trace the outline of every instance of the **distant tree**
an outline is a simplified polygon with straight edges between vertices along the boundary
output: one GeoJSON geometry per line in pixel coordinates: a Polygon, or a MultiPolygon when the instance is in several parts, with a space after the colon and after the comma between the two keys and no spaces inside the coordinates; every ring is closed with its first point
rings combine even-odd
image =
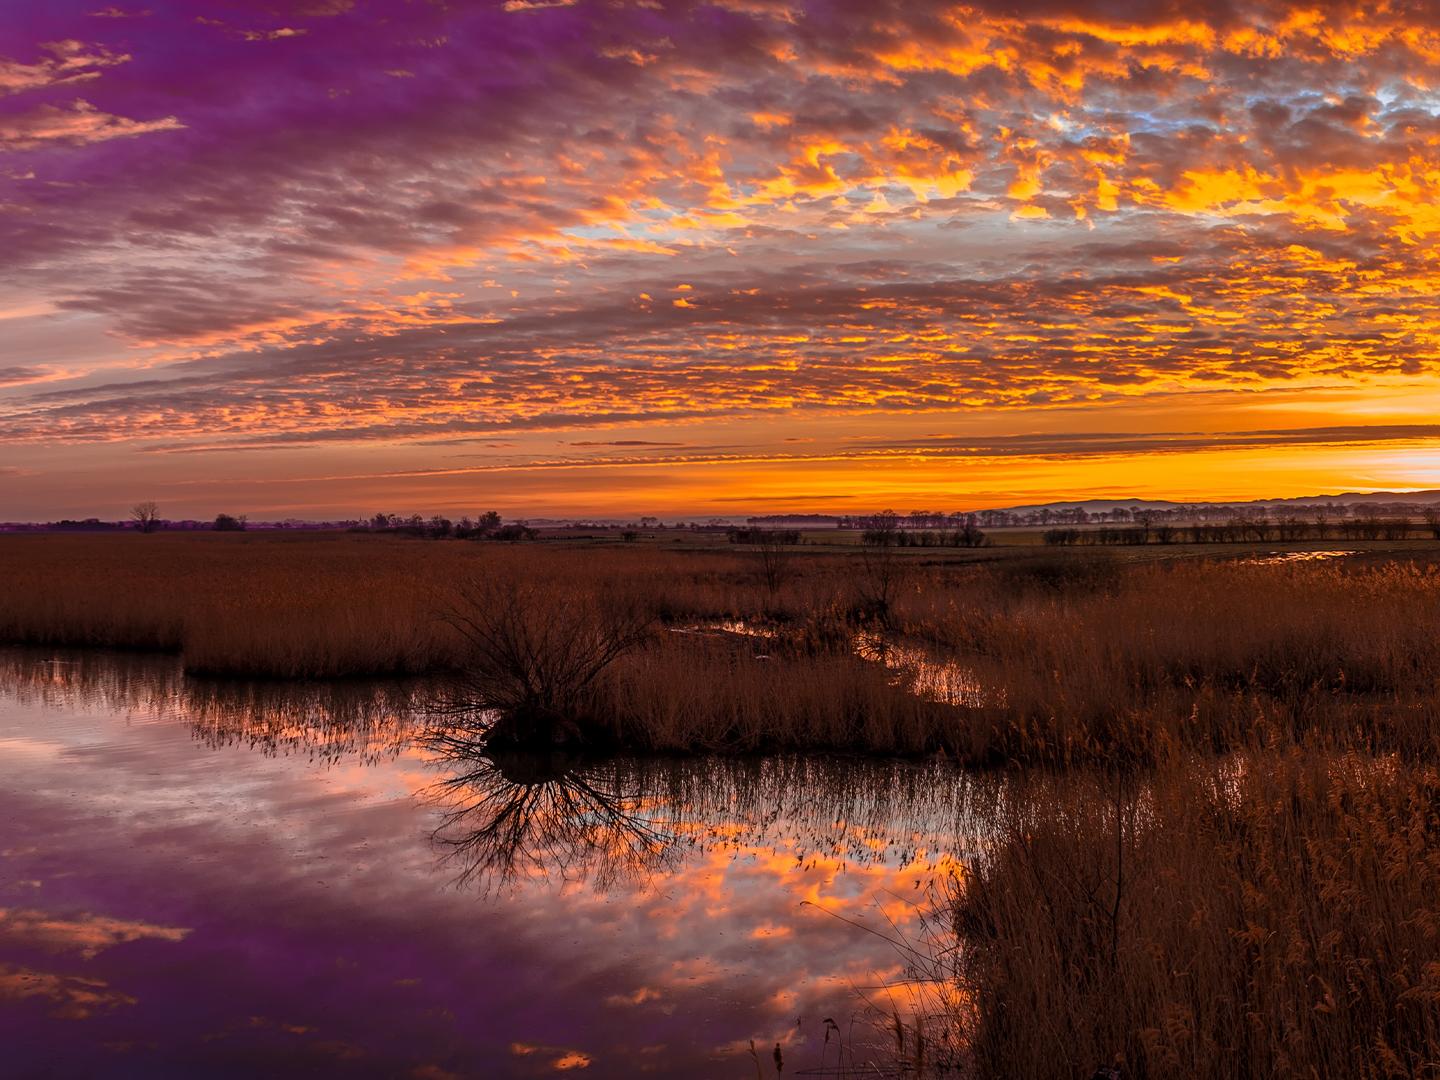
{"type": "Polygon", "coordinates": [[[1276,530],[1281,541],[1297,541],[1303,539],[1309,528],[1303,518],[1303,511],[1297,508],[1287,507],[1276,508],[1275,514],[1276,530]]]}
{"type": "Polygon", "coordinates": [[[892,510],[885,510],[870,519],[870,527],[866,529],[862,537],[863,543],[870,546],[887,547],[896,544],[900,521],[899,515],[892,510]]]}
{"type": "Polygon", "coordinates": [[[1423,517],[1426,524],[1435,539],[1440,539],[1440,507],[1430,507],[1423,510],[1423,517]]]}
{"type": "Polygon", "coordinates": [[[1409,519],[1403,516],[1398,516],[1381,519],[1380,526],[1385,540],[1402,540],[1407,538],[1410,532],[1409,519]]]}
{"type": "Polygon", "coordinates": [[[495,540],[512,542],[535,539],[537,534],[535,530],[523,524],[513,523],[496,529],[492,535],[495,540]]]}
{"type": "Polygon", "coordinates": [[[632,529],[622,530],[621,536],[623,540],[628,543],[636,541],[638,537],[638,532],[632,529]]]}
{"type": "Polygon", "coordinates": [[[768,600],[773,605],[783,584],[788,576],[793,547],[799,540],[799,530],[780,530],[752,529],[750,539],[759,558],[761,577],[768,600]]]}
{"type": "Polygon", "coordinates": [[[987,542],[986,534],[973,521],[967,519],[952,535],[952,543],[956,546],[968,547],[972,548],[984,546],[987,542]]]}
{"type": "Polygon", "coordinates": [[[502,517],[498,512],[491,510],[479,515],[470,531],[471,536],[482,539],[488,537],[497,532],[502,527],[502,517]]]}
{"type": "Polygon", "coordinates": [[[1142,538],[1141,543],[1149,543],[1152,528],[1157,520],[1157,511],[1150,509],[1132,509],[1132,520],[1142,526],[1142,538]]]}
{"type": "Polygon", "coordinates": [[[222,513],[217,515],[212,526],[213,530],[231,532],[245,531],[247,527],[247,519],[245,515],[234,516],[222,513]]]}
{"type": "Polygon", "coordinates": [[[146,501],[135,504],[132,508],[131,516],[139,530],[143,533],[152,533],[160,527],[159,508],[157,503],[153,501],[146,501]]]}

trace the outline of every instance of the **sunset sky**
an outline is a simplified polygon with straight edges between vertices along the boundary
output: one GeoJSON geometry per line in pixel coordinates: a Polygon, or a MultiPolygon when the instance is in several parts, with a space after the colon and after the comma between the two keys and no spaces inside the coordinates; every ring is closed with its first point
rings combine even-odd
{"type": "Polygon", "coordinates": [[[6,6],[0,34],[0,520],[123,515],[134,501],[154,498],[167,516],[341,517],[384,511],[626,516],[976,508],[1068,497],[1238,498],[1440,486],[1440,8],[1431,3],[1291,4],[1053,0],[955,5],[916,0],[277,0],[273,2],[51,1],[6,6]]]}

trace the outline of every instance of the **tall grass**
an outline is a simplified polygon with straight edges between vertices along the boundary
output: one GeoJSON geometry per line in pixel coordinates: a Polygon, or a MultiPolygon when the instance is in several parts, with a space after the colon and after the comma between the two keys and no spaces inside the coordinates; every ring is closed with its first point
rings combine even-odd
{"type": "Polygon", "coordinates": [[[1218,750],[1292,740],[1397,749],[1416,754],[1433,750],[1440,712],[1435,691],[1440,685],[1440,573],[1415,563],[1251,565],[1232,561],[1113,566],[1106,580],[1054,587],[1048,583],[1018,588],[998,574],[931,593],[911,605],[911,628],[965,661],[979,683],[996,691],[970,713],[961,751],[965,756],[1058,761],[1123,757],[1153,761],[1184,747],[1218,750]]]}
{"type": "Polygon", "coordinates": [[[950,1017],[963,1032],[972,1075],[1071,1078],[1117,1064],[1125,1077],[1410,1077],[1434,1075],[1440,1056],[1440,809],[1440,769],[1367,756],[1293,750],[1177,763],[1145,779],[1080,775],[1015,786],[999,818],[997,842],[973,862],[958,888],[954,910],[960,948],[945,951],[946,969],[967,1002],[950,1017]]]}
{"type": "Polygon", "coordinates": [[[1256,565],[1234,560],[1134,561],[1070,551],[958,564],[921,557],[796,553],[777,578],[753,552],[423,542],[391,537],[236,534],[206,536],[2,537],[0,550],[0,642],[171,649],[191,672],[248,677],[308,677],[505,670],[508,662],[445,619],[469,580],[495,592],[490,613],[508,621],[511,650],[508,679],[551,712],[587,711],[627,745],[658,749],[848,749],[911,753],[937,751],[974,763],[1112,761],[1161,762],[1187,749],[1222,750],[1299,742],[1424,754],[1435,748],[1440,679],[1440,573],[1414,560],[1256,565]],[[584,695],[563,689],[581,640],[598,640],[622,628],[604,622],[621,610],[663,628],[637,649],[620,649],[582,679],[584,695]],[[945,667],[943,679],[886,666],[877,638],[945,667]],[[603,593],[610,616],[564,632],[570,610],[603,593]],[[924,693],[924,686],[961,683],[975,688],[959,699],[924,693]],[[746,633],[687,632],[728,624],[746,633]]]}

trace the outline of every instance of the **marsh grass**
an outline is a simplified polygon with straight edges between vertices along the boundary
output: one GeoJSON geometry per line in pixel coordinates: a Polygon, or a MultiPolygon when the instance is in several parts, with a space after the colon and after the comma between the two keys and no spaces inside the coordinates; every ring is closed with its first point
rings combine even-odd
{"type": "Polygon", "coordinates": [[[1440,665],[1440,573],[1422,561],[1348,560],[1260,565],[1236,560],[1127,560],[1089,552],[1033,552],[963,563],[907,556],[788,553],[784,576],[773,576],[751,552],[471,544],[346,535],[0,537],[0,642],[172,650],[197,674],[283,678],[466,672],[490,685],[476,700],[575,714],[603,723],[623,745],[654,749],[838,749],[947,754],[969,763],[1162,762],[1181,752],[1303,743],[1422,755],[1434,750],[1440,665]],[[964,672],[975,693],[931,701],[901,672],[855,646],[878,635],[964,672]],[[463,600],[467,581],[496,593],[487,603],[508,619],[511,662],[495,665],[448,613],[463,600]],[[763,636],[658,633],[633,640],[618,620],[636,619],[672,630],[739,620],[765,631],[763,636]],[[629,643],[587,675],[580,643],[610,636],[629,643]],[[584,632],[569,611],[587,609],[584,632]]]}
{"type": "Polygon", "coordinates": [[[1178,762],[1143,777],[1086,773],[1014,786],[999,816],[997,840],[969,866],[954,895],[955,949],[946,934],[938,976],[952,979],[963,1001],[948,1016],[968,1049],[967,1075],[1070,1078],[1117,1065],[1125,1077],[1410,1077],[1434,1075],[1440,1056],[1440,964],[1436,961],[1440,908],[1440,772],[1431,764],[1293,749],[1178,762]]]}

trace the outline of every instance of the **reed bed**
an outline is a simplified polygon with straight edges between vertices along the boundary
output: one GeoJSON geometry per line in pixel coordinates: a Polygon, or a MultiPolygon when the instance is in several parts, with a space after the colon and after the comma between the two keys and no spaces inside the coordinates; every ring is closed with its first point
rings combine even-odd
{"type": "MultiPolygon", "coordinates": [[[[195,689],[202,738],[231,739],[234,714],[261,748],[339,754],[357,729],[374,730],[373,752],[391,752],[416,686],[467,687],[475,712],[546,716],[551,730],[583,723],[607,745],[662,752],[812,750],[945,755],[967,764],[1043,766],[999,777],[983,807],[993,828],[943,901],[944,929],[925,975],[945,1002],[919,1025],[894,1017],[898,1052],[918,1074],[944,1067],[970,1077],[1088,1077],[1108,1067],[1124,1077],[1426,1077],[1440,1072],[1440,575],[1424,555],[1287,563],[1218,559],[1125,559],[1103,552],[991,553],[963,564],[888,550],[849,554],[798,552],[778,563],[753,552],[429,542],[371,535],[0,537],[0,642],[172,651],[185,671],[253,678],[428,674],[362,724],[344,710],[319,741],[254,683],[230,710],[228,692],[195,689]]],[[[54,694],[69,684],[44,671],[28,692],[54,694]]],[[[129,682],[99,685],[129,701],[129,682]]]]}
{"type": "Polygon", "coordinates": [[[969,713],[958,753],[971,759],[1070,761],[1127,759],[1158,761],[1184,747],[1217,750],[1300,741],[1422,754],[1435,749],[1440,681],[1440,575],[1433,566],[1406,562],[1265,565],[1196,561],[1139,565],[1113,564],[1101,577],[1089,571],[1079,583],[1018,583],[997,573],[914,598],[910,629],[963,661],[992,693],[969,713]]]}
{"type": "Polygon", "coordinates": [[[1436,962],[1440,915],[1440,771],[1433,766],[1359,754],[1290,750],[1176,762],[1144,778],[1079,774],[1012,785],[997,820],[997,837],[955,886],[954,931],[931,973],[952,980],[961,1002],[947,1017],[965,1050],[965,1075],[1073,1078],[1115,1067],[1125,1078],[1334,1077],[1432,1077],[1440,1060],[1440,963],[1436,962]]]}
{"type": "MultiPolygon", "coordinates": [[[[439,542],[357,534],[176,534],[100,536],[0,536],[0,643],[157,650],[181,653],[187,672],[244,677],[335,677],[453,671],[465,661],[464,643],[445,619],[459,585],[470,580],[543,580],[555,587],[581,589],[598,580],[652,595],[656,556],[634,551],[609,551],[598,561],[587,553],[542,551],[499,544],[439,542]]],[[[672,618],[730,612],[746,589],[740,561],[722,554],[690,560],[662,556],[665,594],[653,599],[657,614],[672,618]]]]}
{"type": "Polygon", "coordinates": [[[997,555],[963,565],[889,550],[852,555],[797,552],[777,574],[755,551],[437,542],[357,535],[165,535],[0,537],[0,642],[170,650],[191,673],[249,677],[328,677],[434,673],[506,673],[455,620],[456,603],[499,605],[538,675],[568,668],[546,652],[574,649],[580,627],[557,631],[568,608],[614,611],[645,624],[558,706],[538,683],[521,698],[492,678],[488,692],[497,700],[540,701],[546,711],[578,710],[614,744],[649,749],[840,749],[894,753],[942,752],[969,763],[1161,762],[1181,752],[1300,743],[1421,755],[1434,751],[1440,694],[1440,572],[1413,559],[1259,565],[1238,560],[1126,560],[1088,552],[997,555]],[[886,665],[874,641],[933,657],[945,678],[925,680],[886,665]],[[974,692],[947,700],[923,689],[938,684],[973,684],[974,692]]]}

